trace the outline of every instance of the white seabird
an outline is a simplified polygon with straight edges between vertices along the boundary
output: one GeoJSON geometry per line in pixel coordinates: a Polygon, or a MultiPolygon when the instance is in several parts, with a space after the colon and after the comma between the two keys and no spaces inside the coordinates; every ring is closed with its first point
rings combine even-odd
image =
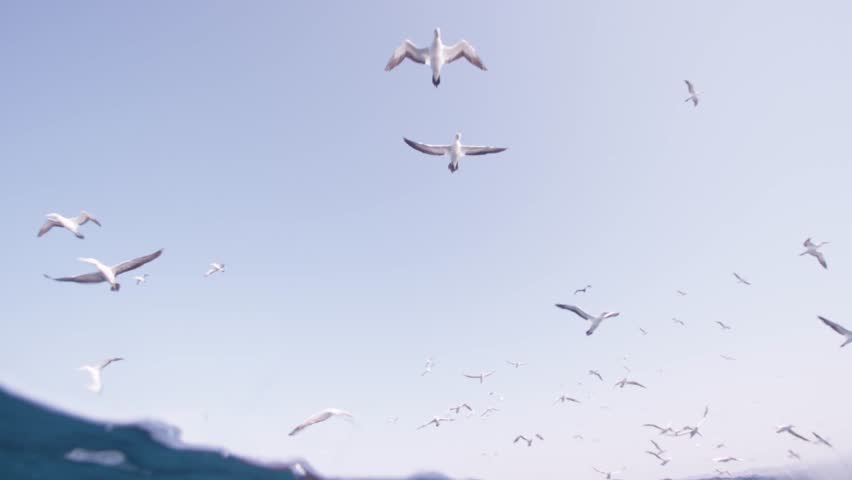
{"type": "Polygon", "coordinates": [[[466,409],[470,412],[473,412],[473,409],[467,403],[463,403],[457,406],[453,407],[452,406],[449,410],[455,413],[455,414],[459,414],[462,409],[466,409]]]}
{"type": "Polygon", "coordinates": [[[782,425],[777,427],[776,432],[777,434],[783,433],[787,433],[805,442],[810,443],[810,440],[796,432],[793,425],[782,425]]]}
{"type": "Polygon", "coordinates": [[[684,321],[681,320],[677,318],[672,318],[672,321],[681,325],[682,326],[686,326],[684,321]]]}
{"type": "Polygon", "coordinates": [[[662,455],[662,453],[660,453],[649,451],[644,452],[655,457],[660,461],[660,466],[665,466],[669,463],[671,459],[665,458],[662,455]]]}
{"type": "Polygon", "coordinates": [[[732,327],[726,324],[721,321],[717,321],[714,323],[716,323],[724,330],[731,330],[732,328],[732,327]]]}
{"type": "Polygon", "coordinates": [[[819,315],[818,317],[821,321],[832,329],[840,335],[844,336],[845,340],[841,346],[841,348],[844,347],[852,342],[852,332],[839,324],[819,315]]]}
{"type": "Polygon", "coordinates": [[[517,369],[518,368],[525,365],[527,364],[524,362],[510,361],[506,361],[506,363],[512,366],[517,369]]]}
{"type": "Polygon", "coordinates": [[[101,374],[103,369],[115,362],[125,360],[121,357],[113,357],[104,361],[99,365],[93,366],[85,365],[78,368],[78,370],[85,371],[90,375],[91,382],[87,387],[92,393],[101,393],[102,389],[102,379],[101,374]]]}
{"type": "Polygon", "coordinates": [[[594,376],[596,376],[600,381],[604,381],[603,377],[602,376],[598,371],[594,370],[589,370],[588,374],[594,376]]]}
{"type": "Polygon", "coordinates": [[[352,414],[346,411],[334,408],[327,408],[310,417],[300,424],[295,427],[289,434],[289,436],[293,436],[305,429],[315,424],[323,422],[333,417],[338,416],[350,419],[354,417],[352,414]]]}
{"type": "Polygon", "coordinates": [[[614,385],[616,387],[625,388],[625,386],[630,385],[640,387],[644,389],[648,388],[646,387],[640,383],[632,380],[628,380],[627,378],[623,378],[618,382],[614,385]]]}
{"type": "Polygon", "coordinates": [[[796,452],[794,450],[788,449],[787,454],[788,452],[788,458],[797,460],[801,460],[801,456],[796,452]]]}
{"type": "Polygon", "coordinates": [[[825,269],[827,269],[827,263],[822,252],[818,249],[831,242],[822,242],[818,244],[814,244],[809,236],[802,245],[807,249],[798,256],[810,255],[816,258],[821,266],[825,269]]]}
{"type": "Polygon", "coordinates": [[[215,262],[210,264],[210,269],[203,276],[208,277],[216,273],[220,272],[224,273],[225,271],[225,265],[220,263],[215,263],[215,262]]]}
{"type": "Polygon", "coordinates": [[[575,289],[574,294],[575,295],[579,293],[586,293],[588,289],[592,287],[592,285],[587,285],[583,288],[575,289]]]}
{"type": "Polygon", "coordinates": [[[593,467],[593,470],[602,475],[603,475],[606,480],[615,480],[614,474],[615,475],[621,473],[621,471],[606,472],[593,467]]]}
{"type": "Polygon", "coordinates": [[[558,397],[554,403],[564,403],[568,402],[577,403],[581,403],[580,401],[572,397],[562,394],[562,395],[558,397]]]}
{"type": "Polygon", "coordinates": [[[745,279],[736,272],[733,272],[733,276],[737,279],[738,283],[745,284],[743,285],[751,286],[751,283],[745,279]]]}
{"type": "Polygon", "coordinates": [[[92,258],[79,258],[78,260],[95,266],[98,271],[86,274],[79,275],[72,277],[65,277],[55,278],[48,275],[44,274],[45,278],[60,282],[89,283],[94,283],[109,282],[111,287],[111,291],[119,291],[120,285],[117,281],[117,277],[121,274],[138,268],[158,258],[162,254],[163,249],[148,255],[124,262],[112,267],[107,266],[96,259],[92,258]]]}
{"type": "Polygon", "coordinates": [[[718,457],[713,459],[714,462],[719,463],[724,463],[737,462],[741,461],[739,458],[731,456],[727,456],[723,457],[718,457]]]}
{"type": "Polygon", "coordinates": [[[563,304],[555,304],[555,306],[561,309],[567,310],[572,312],[591,323],[590,328],[586,331],[586,335],[591,336],[604,320],[610,318],[616,317],[620,314],[617,312],[604,312],[597,316],[593,316],[587,313],[578,307],[573,305],[563,304]]]}
{"type": "Polygon", "coordinates": [[[524,441],[526,442],[528,447],[530,447],[535,439],[541,440],[543,441],[544,440],[542,436],[540,434],[536,433],[535,435],[530,437],[526,437],[525,435],[519,435],[514,439],[513,443],[517,443],[520,441],[524,441]]]}
{"type": "Polygon", "coordinates": [[[448,170],[452,173],[458,170],[462,158],[468,156],[477,156],[502,152],[508,149],[503,147],[461,145],[461,133],[456,133],[452,143],[448,145],[433,145],[420,143],[403,137],[404,142],[412,148],[426,154],[437,156],[450,155],[450,161],[448,165],[448,170]]]}
{"type": "Polygon", "coordinates": [[[493,413],[501,411],[497,408],[491,407],[487,407],[480,416],[481,417],[486,417],[493,413]]]}
{"type": "Polygon", "coordinates": [[[85,237],[78,230],[80,226],[90,221],[91,221],[100,227],[101,223],[84,210],[77,218],[68,218],[56,213],[50,213],[46,215],[48,219],[38,232],[37,236],[40,237],[44,235],[54,227],[62,227],[72,232],[77,238],[84,239],[85,237]]]}
{"type": "Polygon", "coordinates": [[[439,427],[442,422],[451,422],[455,420],[451,418],[435,416],[428,422],[418,427],[417,430],[421,429],[434,424],[436,428],[439,427]]]}
{"type": "Polygon", "coordinates": [[[697,107],[699,100],[699,94],[695,89],[693,84],[688,80],[684,80],[687,86],[689,95],[684,101],[685,102],[692,101],[693,105],[697,107]]]}
{"type": "Polygon", "coordinates": [[[421,376],[424,376],[430,373],[432,373],[432,369],[434,365],[434,364],[432,357],[428,358],[425,364],[423,372],[422,371],[421,376]]]}
{"type": "Polygon", "coordinates": [[[134,279],[136,281],[136,285],[140,285],[146,282],[149,276],[148,272],[144,274],[139,276],[135,276],[134,279]]]}
{"type": "Polygon", "coordinates": [[[494,370],[489,372],[485,372],[478,374],[463,374],[463,377],[464,376],[471,379],[479,379],[481,385],[484,381],[484,379],[494,374],[494,370]]]}
{"type": "Polygon", "coordinates": [[[812,432],[812,435],[816,438],[815,443],[819,445],[824,445],[828,447],[833,449],[834,448],[832,444],[827,440],[815,432],[812,432]]]}
{"type": "Polygon", "coordinates": [[[440,28],[435,28],[432,44],[427,48],[418,48],[411,40],[406,40],[394,51],[384,70],[389,72],[407,58],[417,63],[425,64],[431,67],[432,73],[432,83],[436,88],[441,83],[441,71],[444,65],[451,63],[460,58],[464,58],[477,67],[484,71],[487,69],[473,47],[464,39],[453,45],[446,45],[442,42],[440,28]]]}

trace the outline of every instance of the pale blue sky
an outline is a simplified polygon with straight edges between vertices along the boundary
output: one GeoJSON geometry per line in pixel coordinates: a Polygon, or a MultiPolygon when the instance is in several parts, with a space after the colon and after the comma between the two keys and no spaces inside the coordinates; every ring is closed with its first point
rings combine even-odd
{"type": "Polygon", "coordinates": [[[0,382],[16,391],[88,417],[122,420],[157,417],[183,428],[186,440],[264,459],[308,458],[323,474],[405,474],[424,469],[491,479],[588,477],[591,465],[613,470],[627,465],[630,479],[711,472],[714,443],[725,442],[747,469],[786,464],[785,449],[797,447],[808,461],[829,461],[833,453],[774,435],[773,426],[786,422],[823,433],[849,454],[852,426],[832,415],[850,402],[850,389],[837,378],[852,363],[852,352],[837,349],[842,339],[817,322],[817,313],[851,325],[852,230],[849,226],[850,126],[850,2],[714,1],[518,2],[20,2],[0,4],[0,152],[5,223],[0,382]],[[425,45],[437,25],[448,43],[465,37],[479,50],[488,72],[458,62],[446,68],[440,88],[432,88],[428,68],[407,62],[388,74],[382,67],[403,38],[425,45]],[[41,275],[85,273],[78,256],[93,256],[112,264],[163,247],[166,253],[148,268],[150,283],[136,288],[129,276],[117,295],[106,287],[48,283],[41,275]],[[641,423],[694,422],[708,403],[712,409],[700,447],[680,438],[664,441],[675,460],[663,471],[644,452],[652,435],[641,423]],[[429,143],[447,143],[458,130],[468,143],[508,146],[507,153],[467,160],[450,176],[444,159],[424,156],[402,144],[402,135],[429,143]],[[46,212],[76,214],[84,208],[102,219],[103,228],[85,225],[83,242],[64,230],[34,238],[46,212]],[[486,422],[476,418],[420,432],[413,428],[460,401],[503,410],[486,422]],[[286,433],[303,418],[329,405],[353,411],[358,421],[326,423],[291,439],[286,433]],[[574,301],[587,310],[623,312],[589,338],[581,321],[551,305],[574,301]],[[106,371],[103,395],[91,395],[77,366],[115,354],[128,359],[106,371]],[[830,270],[797,255],[805,236],[833,242],[825,248],[830,270]],[[647,391],[613,390],[626,356],[633,377],[649,386],[647,391]],[[510,444],[516,433],[540,432],[547,440],[531,449],[510,444]],[[705,93],[698,109],[684,103],[686,77],[705,93]],[[461,377],[462,371],[498,370],[483,386],[461,377]],[[579,407],[553,407],[552,401],[563,391],[585,400],[579,407]],[[229,271],[217,278],[201,278],[210,261],[224,261],[229,271]],[[436,358],[434,376],[418,375],[428,356],[436,358]],[[754,282],[752,289],[734,283],[734,269],[754,282]],[[592,367],[606,375],[603,385],[585,374],[592,367]],[[528,367],[511,371],[506,359],[526,360],[528,367]],[[591,282],[589,295],[572,297],[572,290],[591,282]],[[721,319],[735,328],[725,334],[712,322],[721,319]],[[487,397],[491,389],[506,395],[499,405],[487,397]]]}

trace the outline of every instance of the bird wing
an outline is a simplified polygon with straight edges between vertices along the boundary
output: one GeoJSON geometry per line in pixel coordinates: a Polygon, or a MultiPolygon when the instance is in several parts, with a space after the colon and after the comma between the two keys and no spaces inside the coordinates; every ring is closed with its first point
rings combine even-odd
{"type": "Polygon", "coordinates": [[[662,452],[663,450],[654,440],[650,440],[650,441],[654,446],[657,450],[657,451],[662,452]]]}
{"type": "Polygon", "coordinates": [[[480,375],[464,374],[462,375],[468,378],[475,379],[479,379],[481,378],[480,375]]]}
{"type": "Polygon", "coordinates": [[[819,315],[818,317],[821,321],[832,329],[836,332],[841,335],[846,336],[852,335],[852,331],[849,330],[839,324],[819,315]]]}
{"type": "Polygon", "coordinates": [[[787,430],[787,432],[795,437],[807,442],[811,442],[807,438],[801,435],[796,432],[791,428],[787,430]]]}
{"type": "Polygon", "coordinates": [[[508,149],[506,148],[499,147],[481,146],[462,146],[461,149],[463,153],[467,156],[475,156],[496,153],[502,152],[508,149]]]}
{"type": "Polygon", "coordinates": [[[750,282],[749,282],[739,275],[738,273],[734,272],[733,275],[742,283],[747,285],[751,285],[750,282]]]}
{"type": "Polygon", "coordinates": [[[545,439],[539,434],[535,434],[535,435],[538,439],[543,441],[545,439]]]}
{"type": "Polygon", "coordinates": [[[563,304],[555,304],[557,308],[568,310],[576,314],[586,320],[589,320],[593,317],[578,307],[573,305],[563,304]]]}
{"type": "Polygon", "coordinates": [[[154,253],[121,263],[112,268],[113,272],[117,276],[121,274],[138,268],[158,258],[162,254],[163,250],[162,248],[154,253]]]}
{"type": "Polygon", "coordinates": [[[90,221],[91,221],[100,227],[101,223],[95,218],[91,216],[88,212],[82,211],[80,215],[74,220],[78,225],[82,225],[90,221]]]}
{"type": "Polygon", "coordinates": [[[60,282],[89,283],[100,283],[106,281],[106,279],[100,271],[84,274],[71,277],[63,277],[55,278],[48,275],[44,273],[44,277],[48,279],[60,282]]]}
{"type": "Polygon", "coordinates": [[[47,220],[40,229],[36,237],[40,237],[44,235],[51,229],[54,227],[62,225],[61,224],[61,223],[51,220],[47,220]]]}
{"type": "Polygon", "coordinates": [[[422,64],[426,62],[428,55],[428,49],[415,47],[417,46],[409,40],[405,40],[393,53],[386,66],[384,71],[389,71],[399,65],[403,60],[407,58],[415,62],[422,64]]]}
{"type": "Polygon", "coordinates": [[[446,63],[451,63],[458,59],[463,57],[472,64],[483,70],[487,70],[487,69],[473,47],[466,40],[462,40],[457,43],[446,48],[446,63]]]}
{"type": "Polygon", "coordinates": [[[433,145],[416,142],[406,138],[403,138],[405,143],[409,145],[412,148],[426,154],[440,156],[448,154],[450,151],[450,145],[433,145]]]}
{"type": "Polygon", "coordinates": [[[694,95],[695,94],[695,90],[693,84],[688,80],[684,80],[685,84],[687,85],[688,91],[691,95],[694,95]]]}
{"type": "Polygon", "coordinates": [[[606,312],[602,314],[602,319],[606,319],[616,317],[620,315],[620,313],[618,312],[606,312]]]}
{"type": "Polygon", "coordinates": [[[643,388],[648,388],[646,387],[640,383],[635,381],[627,381],[626,384],[631,385],[637,386],[643,388]]]}
{"type": "Polygon", "coordinates": [[[818,260],[819,264],[824,268],[827,269],[827,263],[822,252],[817,251],[814,255],[818,260]]]}
{"type": "Polygon", "coordinates": [[[106,360],[100,365],[100,369],[104,369],[105,368],[112,363],[124,360],[124,358],[120,357],[114,357],[116,358],[111,358],[106,360]]]}

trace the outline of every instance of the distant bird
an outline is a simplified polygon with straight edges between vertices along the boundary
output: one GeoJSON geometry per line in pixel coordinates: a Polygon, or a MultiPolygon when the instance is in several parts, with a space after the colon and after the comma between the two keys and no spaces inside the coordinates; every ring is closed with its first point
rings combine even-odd
{"type": "Polygon", "coordinates": [[[425,64],[431,67],[432,73],[432,83],[436,88],[440,84],[442,67],[460,58],[464,58],[470,63],[484,71],[487,69],[473,47],[464,39],[453,45],[446,45],[442,42],[440,28],[435,28],[432,44],[427,48],[419,48],[409,40],[405,40],[393,53],[384,70],[389,72],[407,58],[417,63],[425,64]]]}
{"type": "Polygon", "coordinates": [[[435,416],[428,422],[418,427],[417,431],[430,425],[434,425],[436,428],[439,427],[442,422],[451,422],[455,420],[451,418],[441,417],[435,416]]]}
{"type": "Polygon", "coordinates": [[[447,167],[451,174],[458,170],[462,159],[467,156],[476,156],[499,153],[508,149],[503,147],[461,145],[461,132],[456,134],[452,143],[448,145],[433,145],[420,143],[404,137],[404,142],[412,148],[428,155],[440,156],[449,155],[451,160],[447,167]]]}
{"type": "Polygon", "coordinates": [[[432,373],[432,369],[434,365],[433,360],[431,357],[426,361],[423,372],[422,371],[421,376],[424,376],[430,373],[432,373]]]}
{"type": "Polygon", "coordinates": [[[46,215],[48,219],[39,230],[37,237],[40,237],[44,235],[54,227],[61,227],[66,229],[73,233],[77,238],[82,239],[86,238],[79,231],[79,227],[90,221],[91,221],[100,227],[101,223],[84,210],[77,218],[68,218],[56,213],[50,213],[46,215]]]}
{"type": "Polygon", "coordinates": [[[629,385],[636,386],[644,389],[648,388],[646,387],[640,383],[635,381],[629,380],[627,378],[623,378],[623,379],[616,383],[614,387],[619,387],[623,389],[625,386],[629,385]]]}
{"type": "Polygon", "coordinates": [[[559,397],[558,397],[554,403],[565,403],[569,402],[576,403],[581,403],[580,401],[576,399],[563,394],[559,397]]]}
{"type": "Polygon", "coordinates": [[[99,365],[93,366],[85,365],[78,368],[78,370],[85,371],[90,375],[91,382],[87,387],[87,389],[94,393],[101,393],[102,389],[102,370],[104,369],[112,363],[124,360],[122,357],[113,357],[104,361],[99,365]]]}
{"type": "Polygon", "coordinates": [[[529,437],[529,438],[523,435],[519,435],[514,439],[513,443],[517,443],[520,441],[525,441],[526,443],[529,448],[532,444],[534,439],[542,440],[543,442],[543,438],[540,434],[536,434],[533,436],[529,437]]]}
{"type": "Polygon", "coordinates": [[[473,409],[466,403],[461,403],[463,404],[454,407],[450,407],[452,408],[448,409],[456,414],[460,414],[461,409],[467,409],[469,412],[473,412],[473,409]]]}
{"type": "Polygon", "coordinates": [[[136,281],[136,285],[140,285],[146,282],[148,277],[149,277],[149,274],[145,273],[145,274],[139,276],[135,276],[134,279],[136,281]]]}
{"type": "Polygon", "coordinates": [[[604,381],[603,377],[601,375],[598,371],[594,370],[589,370],[589,375],[596,376],[600,381],[604,381]]]}
{"type": "Polygon", "coordinates": [[[643,336],[646,336],[648,333],[645,329],[640,327],[639,329],[643,336]]]}
{"type": "Polygon", "coordinates": [[[478,374],[463,374],[463,377],[464,376],[471,379],[478,379],[480,383],[480,384],[484,383],[484,379],[494,374],[494,370],[489,372],[485,372],[478,374]]]}
{"type": "Polygon", "coordinates": [[[577,288],[574,292],[574,296],[575,295],[579,293],[586,293],[588,289],[592,287],[592,285],[586,285],[585,287],[578,289],[577,288]]]}
{"type": "Polygon", "coordinates": [[[163,249],[148,255],[124,262],[112,267],[107,266],[96,259],[92,258],[79,258],[80,262],[88,263],[95,266],[98,271],[86,274],[83,274],[72,277],[65,277],[55,278],[44,274],[45,278],[60,282],[89,283],[94,283],[109,282],[111,287],[110,290],[117,292],[120,288],[120,284],[116,281],[119,275],[138,268],[158,258],[162,254],[163,249]]]}
{"type": "Polygon", "coordinates": [[[517,369],[518,368],[525,365],[527,364],[523,362],[507,361],[505,362],[517,369]]]}
{"type": "Polygon", "coordinates": [[[300,424],[295,427],[289,434],[289,436],[293,436],[305,429],[315,424],[323,422],[333,417],[340,416],[349,419],[353,418],[352,414],[346,411],[334,408],[327,408],[310,417],[300,424]]]}
{"type": "Polygon", "coordinates": [[[491,391],[487,394],[490,396],[497,397],[498,402],[499,401],[503,401],[504,400],[504,396],[494,391],[491,391]]]}
{"type": "Polygon", "coordinates": [[[684,291],[680,290],[676,290],[676,293],[680,295],[681,296],[685,296],[688,294],[684,291]]]}
{"type": "Polygon", "coordinates": [[[723,457],[718,457],[713,459],[714,462],[720,463],[724,463],[737,462],[741,461],[739,458],[731,456],[727,456],[723,457]]]}
{"type": "Polygon", "coordinates": [[[689,95],[684,101],[685,102],[692,101],[694,107],[697,107],[699,100],[699,95],[695,89],[692,83],[688,80],[684,80],[687,86],[689,95]]]}
{"type": "Polygon", "coordinates": [[[682,326],[687,326],[684,324],[686,323],[681,320],[677,318],[672,318],[672,320],[673,322],[681,325],[682,326]]]}
{"type": "Polygon", "coordinates": [[[646,453],[655,457],[660,461],[660,466],[666,466],[670,461],[670,459],[666,458],[663,457],[661,453],[651,452],[653,451],[647,451],[644,453],[646,453]]]}
{"type": "Polygon", "coordinates": [[[812,434],[815,438],[816,439],[815,443],[819,445],[824,445],[828,447],[833,449],[834,448],[832,444],[824,438],[817,433],[816,432],[812,432],[812,434]]]}
{"type": "Polygon", "coordinates": [[[818,317],[821,321],[832,329],[840,335],[844,336],[845,340],[841,345],[841,348],[844,347],[852,342],[852,331],[845,328],[839,324],[819,315],[818,317]]]}
{"type": "Polygon", "coordinates": [[[788,458],[797,460],[801,460],[801,456],[796,452],[790,449],[788,449],[788,458]]]}
{"type": "Polygon", "coordinates": [[[716,323],[724,330],[730,330],[733,328],[728,325],[724,323],[721,321],[717,321],[714,323],[716,323]]]}
{"type": "Polygon", "coordinates": [[[822,252],[818,249],[831,242],[822,242],[818,244],[814,244],[809,236],[802,245],[807,249],[798,256],[810,255],[816,258],[821,266],[825,269],[827,269],[827,263],[822,252]]]}
{"type": "Polygon", "coordinates": [[[578,434],[574,434],[572,438],[576,440],[583,441],[581,440],[585,440],[584,439],[583,435],[578,434]]]}
{"type": "Polygon", "coordinates": [[[810,443],[810,440],[794,431],[794,425],[782,425],[777,427],[776,432],[777,434],[784,433],[788,433],[794,437],[806,442],[810,443]]]}
{"type": "Polygon", "coordinates": [[[563,304],[555,304],[558,308],[570,311],[591,323],[590,327],[586,332],[586,336],[592,335],[599,326],[603,320],[615,317],[620,314],[617,312],[604,312],[597,316],[593,316],[587,313],[578,307],[573,305],[563,304]]]}
{"type": "Polygon", "coordinates": [[[739,273],[734,272],[733,275],[736,278],[739,284],[740,283],[749,286],[751,286],[751,283],[738,274],[739,273]]]}
{"type": "Polygon", "coordinates": [[[724,443],[720,443],[715,446],[715,449],[720,449],[725,448],[726,445],[724,443]]]}
{"type": "Polygon", "coordinates": [[[393,416],[388,419],[388,423],[395,424],[399,421],[399,417],[397,416],[393,416]]]}
{"type": "Polygon", "coordinates": [[[707,419],[709,414],[709,406],[705,406],[705,409],[702,417],[697,424],[693,426],[689,425],[683,427],[683,428],[674,434],[677,436],[688,435],[690,439],[696,436],[703,436],[700,432],[700,428],[707,419]]]}
{"type": "Polygon", "coordinates": [[[618,471],[608,472],[606,472],[593,467],[593,470],[602,475],[603,475],[606,480],[616,480],[614,476],[622,472],[618,471]]]}
{"type": "Polygon", "coordinates": [[[501,411],[498,409],[493,407],[489,407],[487,408],[486,408],[480,416],[480,417],[484,417],[488,416],[493,413],[501,411]]]}
{"type": "Polygon", "coordinates": [[[656,424],[652,424],[648,423],[649,424],[643,424],[643,427],[647,427],[652,428],[658,431],[660,435],[674,436],[676,432],[672,429],[670,425],[666,426],[667,427],[662,427],[656,424]]]}
{"type": "Polygon", "coordinates": [[[731,361],[736,361],[736,358],[727,355],[721,354],[720,353],[720,357],[726,360],[731,361]]]}
{"type": "Polygon", "coordinates": [[[658,443],[653,440],[649,440],[653,445],[656,453],[660,455],[662,455],[667,452],[658,444],[658,443]]]}
{"type": "Polygon", "coordinates": [[[224,273],[225,271],[225,265],[220,263],[215,263],[215,262],[210,264],[211,268],[203,275],[206,277],[208,277],[216,273],[220,272],[224,273]]]}

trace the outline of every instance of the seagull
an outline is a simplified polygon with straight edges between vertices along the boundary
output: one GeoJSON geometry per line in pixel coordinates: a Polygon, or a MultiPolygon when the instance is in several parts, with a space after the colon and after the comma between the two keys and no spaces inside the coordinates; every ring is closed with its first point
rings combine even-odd
{"type": "Polygon", "coordinates": [[[574,434],[572,438],[576,440],[583,441],[581,440],[585,440],[584,439],[583,435],[579,434],[574,434]]]}
{"type": "Polygon", "coordinates": [[[493,407],[489,407],[479,416],[481,417],[485,417],[490,415],[492,413],[501,411],[498,409],[493,407]]]}
{"type": "Polygon", "coordinates": [[[580,401],[576,399],[563,394],[559,397],[557,399],[554,403],[567,403],[565,402],[581,403],[580,401]]]}
{"type": "Polygon", "coordinates": [[[589,370],[589,375],[592,375],[597,377],[600,381],[604,381],[603,377],[602,376],[598,371],[594,370],[589,370]]]}
{"type": "Polygon", "coordinates": [[[788,454],[788,458],[797,460],[801,460],[801,456],[796,452],[790,449],[789,448],[787,452],[788,454]]]}
{"type": "Polygon", "coordinates": [[[456,420],[451,418],[441,417],[435,416],[428,422],[418,427],[417,430],[421,429],[434,424],[436,428],[439,427],[442,422],[451,422],[456,420]]]}
{"type": "Polygon", "coordinates": [[[84,210],[77,218],[67,218],[56,213],[50,213],[46,215],[48,219],[38,232],[37,237],[41,237],[54,227],[62,227],[72,232],[77,238],[82,239],[86,238],[78,230],[80,226],[90,221],[91,221],[100,227],[101,223],[84,210]]]}
{"type": "Polygon", "coordinates": [[[738,282],[747,286],[751,286],[751,283],[735,272],[733,272],[733,276],[737,279],[738,282]]]}
{"type": "Polygon", "coordinates": [[[683,101],[686,102],[692,101],[696,108],[699,102],[699,97],[692,83],[688,80],[684,80],[688,88],[689,96],[683,101]]]}
{"type": "Polygon", "coordinates": [[[206,277],[208,277],[216,273],[220,272],[224,273],[225,271],[225,266],[224,264],[216,263],[212,263],[210,264],[211,268],[203,275],[206,277]]]}
{"type": "Polygon", "coordinates": [[[679,431],[675,433],[676,436],[689,435],[689,438],[692,438],[697,435],[699,436],[703,436],[699,430],[700,428],[707,419],[709,414],[709,406],[705,406],[705,410],[701,419],[695,426],[685,426],[679,431]]]}
{"type": "Polygon", "coordinates": [[[845,341],[841,346],[841,348],[844,347],[852,342],[852,331],[851,331],[836,323],[822,316],[817,316],[821,321],[832,329],[839,334],[845,337],[845,341]]]}
{"type": "Polygon", "coordinates": [[[726,447],[727,446],[723,443],[720,443],[715,446],[715,449],[721,449],[726,447]]]}
{"type": "Polygon", "coordinates": [[[728,361],[736,361],[736,358],[727,355],[721,354],[720,353],[720,357],[728,361]]]}
{"type": "Polygon", "coordinates": [[[646,336],[648,333],[645,329],[640,327],[639,329],[643,336],[646,336]]]}
{"type": "Polygon", "coordinates": [[[596,329],[600,326],[601,322],[606,319],[615,317],[620,314],[617,312],[604,312],[596,317],[587,313],[578,307],[573,305],[561,304],[554,305],[559,308],[571,311],[587,321],[591,322],[591,326],[586,332],[586,336],[592,335],[596,329]]]}
{"type": "Polygon", "coordinates": [[[327,420],[336,416],[341,416],[347,418],[353,418],[352,414],[346,411],[334,408],[327,408],[310,417],[300,424],[295,427],[289,434],[289,436],[293,436],[310,426],[327,420]]]}
{"type": "Polygon", "coordinates": [[[783,433],[787,433],[797,438],[806,442],[810,443],[810,440],[794,431],[794,425],[783,425],[777,427],[776,432],[777,434],[783,433]]]}
{"type": "Polygon", "coordinates": [[[91,392],[100,394],[102,390],[102,385],[101,374],[103,369],[115,362],[125,360],[121,357],[114,357],[103,361],[100,365],[94,366],[85,365],[78,368],[78,370],[85,371],[91,376],[91,382],[87,387],[91,392]]]}
{"type": "Polygon", "coordinates": [[[421,374],[421,376],[424,376],[430,373],[432,373],[432,369],[434,365],[433,359],[430,357],[426,362],[424,367],[424,371],[421,374]]]}
{"type": "Polygon", "coordinates": [[[420,143],[403,137],[404,142],[412,148],[426,154],[438,156],[449,155],[451,160],[448,166],[450,173],[457,171],[462,158],[466,156],[477,156],[502,152],[508,149],[503,147],[481,146],[461,145],[461,132],[457,132],[451,145],[433,145],[420,143]]]}
{"type": "Polygon", "coordinates": [[[487,69],[473,47],[467,41],[462,40],[453,45],[446,45],[442,42],[440,29],[435,27],[433,43],[427,48],[418,48],[411,40],[406,40],[396,49],[385,67],[385,71],[390,71],[407,58],[417,63],[429,65],[432,70],[432,83],[436,88],[441,82],[441,71],[443,66],[463,57],[472,64],[484,71],[487,69]]]}
{"type": "Polygon", "coordinates": [[[513,443],[517,443],[517,442],[522,440],[526,442],[529,448],[532,444],[534,439],[542,440],[543,442],[543,437],[539,434],[535,434],[534,437],[527,438],[527,437],[523,435],[519,435],[514,439],[513,443]]]}
{"type": "Polygon", "coordinates": [[[136,285],[140,285],[146,282],[148,277],[150,275],[146,273],[140,276],[135,276],[134,279],[136,281],[136,285]]]}
{"type": "Polygon", "coordinates": [[[399,418],[398,416],[394,416],[389,418],[388,419],[388,423],[395,424],[398,422],[399,418]]]}
{"type": "Polygon", "coordinates": [[[583,288],[577,289],[574,291],[574,295],[578,294],[579,293],[586,293],[588,289],[592,287],[592,285],[587,285],[583,288]]]}
{"type": "Polygon", "coordinates": [[[812,434],[815,438],[816,439],[815,443],[819,445],[821,444],[833,449],[834,448],[832,444],[824,438],[815,432],[812,432],[812,434]]]}
{"type": "Polygon", "coordinates": [[[625,386],[630,385],[640,387],[644,389],[648,388],[641,384],[641,383],[623,378],[623,379],[616,383],[614,387],[619,387],[623,389],[625,386]]]}
{"type": "Polygon", "coordinates": [[[660,466],[663,466],[667,465],[670,461],[670,459],[664,458],[661,453],[658,453],[650,451],[646,451],[646,453],[655,457],[659,460],[661,461],[660,466]]]}
{"type": "Polygon", "coordinates": [[[452,408],[448,409],[456,414],[459,414],[462,408],[466,409],[471,412],[473,412],[473,409],[466,403],[461,403],[463,404],[454,407],[450,407],[452,408]]]}
{"type": "Polygon", "coordinates": [[[72,277],[67,277],[55,278],[44,274],[45,278],[56,281],[63,282],[88,283],[94,283],[109,282],[111,287],[110,290],[116,292],[120,290],[120,285],[117,281],[117,276],[121,274],[138,268],[158,258],[162,254],[163,249],[148,255],[124,262],[112,267],[107,266],[93,258],[79,258],[80,262],[88,263],[95,266],[98,271],[86,274],[79,275],[72,277]]]}
{"type": "Polygon", "coordinates": [[[593,470],[600,474],[604,476],[606,480],[614,480],[613,476],[619,473],[621,473],[620,471],[608,472],[603,471],[593,467],[593,470]]]}
{"type": "Polygon", "coordinates": [[[681,296],[685,296],[688,294],[684,291],[680,290],[676,290],[676,293],[680,295],[681,296]]]}
{"type": "Polygon", "coordinates": [[[823,268],[827,270],[827,263],[823,255],[819,250],[822,246],[827,244],[831,242],[822,242],[818,244],[814,244],[809,236],[802,245],[806,248],[806,251],[801,253],[800,256],[811,255],[815,257],[823,268]]]}
{"type": "Polygon", "coordinates": [[[507,361],[505,362],[517,369],[518,368],[525,365],[527,364],[523,362],[507,361]]]}
{"type": "Polygon", "coordinates": [[[496,396],[498,401],[502,401],[504,400],[504,396],[502,394],[498,394],[498,393],[494,391],[491,391],[487,394],[490,396],[496,396]]]}
{"type": "Polygon", "coordinates": [[[724,330],[730,330],[733,328],[721,321],[717,321],[714,323],[716,323],[724,330]]]}
{"type": "Polygon", "coordinates": [[[672,321],[681,325],[681,326],[685,326],[685,323],[681,320],[677,318],[673,318],[672,321]]]}
{"type": "Polygon", "coordinates": [[[492,375],[493,375],[494,371],[489,371],[491,372],[485,372],[478,374],[475,375],[471,374],[462,374],[466,377],[472,379],[479,379],[481,385],[484,381],[484,379],[492,375]]]}
{"type": "Polygon", "coordinates": [[[740,459],[732,456],[728,456],[724,457],[718,457],[713,459],[714,462],[720,463],[724,463],[737,462],[741,461],[740,459]]]}
{"type": "Polygon", "coordinates": [[[655,424],[643,424],[644,427],[654,428],[654,429],[658,430],[660,435],[674,436],[675,434],[674,430],[672,429],[670,424],[665,427],[660,426],[655,424]]]}

